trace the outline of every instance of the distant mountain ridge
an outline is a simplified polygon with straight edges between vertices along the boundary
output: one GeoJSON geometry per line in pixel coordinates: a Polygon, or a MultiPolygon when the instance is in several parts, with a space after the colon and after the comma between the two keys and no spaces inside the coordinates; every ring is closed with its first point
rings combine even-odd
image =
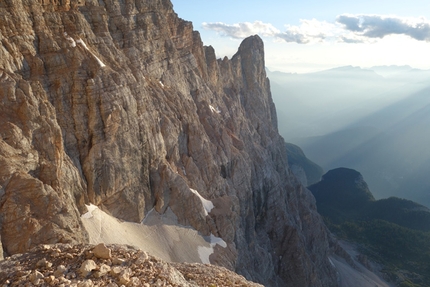
{"type": "Polygon", "coordinates": [[[355,170],[347,168],[336,168],[324,174],[321,181],[308,187],[314,195],[317,202],[318,212],[324,216],[328,216],[336,223],[341,223],[348,220],[360,220],[379,219],[394,223],[404,227],[424,231],[430,231],[430,209],[422,205],[412,201],[395,197],[377,200],[376,201],[361,173],[355,170]]]}
{"type": "Polygon", "coordinates": [[[377,198],[397,196],[416,201],[430,207],[430,180],[427,175],[430,168],[430,151],[427,147],[430,133],[430,70],[421,70],[406,66],[377,66],[364,69],[359,67],[345,66],[315,73],[295,75],[273,72],[267,73],[273,84],[272,94],[278,111],[279,130],[286,140],[301,147],[306,155],[325,170],[333,169],[341,166],[357,169],[365,176],[370,187],[377,198]]]}
{"type": "Polygon", "coordinates": [[[353,66],[349,65],[351,66],[344,66],[330,69],[312,73],[306,75],[318,77],[323,77],[323,78],[327,77],[329,78],[333,76],[344,78],[348,78],[352,76],[357,77],[357,76],[364,77],[364,79],[376,79],[383,80],[384,78],[383,76],[375,71],[371,68],[362,68],[357,66],[353,66]]]}
{"type": "Polygon", "coordinates": [[[268,71],[268,76],[272,84],[272,93],[279,115],[279,129],[286,141],[291,142],[295,138],[321,135],[335,131],[362,118],[374,112],[388,103],[396,100],[387,93],[405,84],[401,81],[385,78],[371,70],[357,67],[346,66],[309,74],[292,74],[268,71]]]}
{"type": "Polygon", "coordinates": [[[322,136],[297,139],[295,143],[302,147],[310,159],[321,165],[326,170],[344,166],[359,170],[364,174],[377,197],[399,196],[420,202],[430,208],[430,181],[428,174],[430,167],[430,151],[427,145],[430,133],[430,107],[430,87],[389,106],[358,122],[357,126],[349,127],[339,131],[322,136]]]}
{"type": "Polygon", "coordinates": [[[281,133],[287,141],[299,137],[306,137],[326,134],[353,123],[357,120],[401,99],[406,97],[410,94],[417,91],[426,86],[425,80],[430,80],[430,70],[424,70],[414,69],[408,66],[378,66],[367,68],[363,68],[352,66],[345,66],[317,72],[302,74],[284,73],[267,69],[268,76],[275,87],[272,92],[275,103],[279,112],[287,116],[279,118],[281,133]],[[300,127],[308,126],[307,131],[299,132],[300,127]],[[342,123],[337,123],[338,119],[342,123]],[[295,127],[297,123],[299,127],[295,127]]]}

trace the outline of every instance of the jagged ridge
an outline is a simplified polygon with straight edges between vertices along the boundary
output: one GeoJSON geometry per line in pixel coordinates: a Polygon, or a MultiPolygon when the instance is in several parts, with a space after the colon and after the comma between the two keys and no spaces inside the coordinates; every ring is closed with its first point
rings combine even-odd
{"type": "Polygon", "coordinates": [[[264,69],[264,46],[258,35],[246,39],[232,59],[217,60],[213,48],[203,46],[198,32],[193,31],[192,24],[177,17],[170,2],[158,0],[117,2],[112,0],[68,2],[56,5],[48,1],[3,1],[0,5],[0,67],[1,75],[0,96],[2,103],[0,110],[0,164],[4,167],[0,173],[1,219],[1,240],[6,255],[22,252],[40,243],[85,242],[89,239],[78,216],[86,211],[85,203],[94,203],[121,220],[140,222],[153,207],[160,214],[172,209],[180,224],[191,226],[205,235],[214,234],[227,242],[227,248],[218,248],[210,261],[243,274],[246,278],[274,286],[336,286],[335,273],[328,261],[328,243],[326,230],[315,208],[314,199],[288,171],[284,143],[277,130],[276,115],[264,69]],[[207,216],[198,195],[189,188],[213,202],[214,207],[207,216]]]}

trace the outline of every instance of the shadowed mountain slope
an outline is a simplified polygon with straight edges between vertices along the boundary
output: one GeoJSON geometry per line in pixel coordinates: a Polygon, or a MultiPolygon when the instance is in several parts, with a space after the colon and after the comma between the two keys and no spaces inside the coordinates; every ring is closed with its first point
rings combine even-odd
{"type": "Polygon", "coordinates": [[[320,182],[309,187],[316,199],[318,210],[331,230],[340,237],[360,244],[362,252],[384,265],[383,271],[390,280],[395,282],[400,286],[429,286],[430,254],[430,210],[422,205],[408,200],[393,197],[387,199],[375,200],[366,183],[360,173],[354,170],[343,168],[339,168],[330,171],[325,174],[320,182]]]}

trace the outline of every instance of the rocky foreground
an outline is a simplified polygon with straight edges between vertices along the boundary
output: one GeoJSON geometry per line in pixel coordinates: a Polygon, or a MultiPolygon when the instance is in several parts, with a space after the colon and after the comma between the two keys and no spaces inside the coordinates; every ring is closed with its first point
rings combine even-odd
{"type": "Polygon", "coordinates": [[[82,245],[57,244],[55,245],[41,245],[24,254],[17,254],[0,261],[0,280],[1,286],[71,286],[81,287],[106,286],[112,287],[119,286],[263,286],[248,281],[243,277],[224,268],[207,264],[185,263],[168,263],[145,252],[129,246],[117,245],[82,245]]]}

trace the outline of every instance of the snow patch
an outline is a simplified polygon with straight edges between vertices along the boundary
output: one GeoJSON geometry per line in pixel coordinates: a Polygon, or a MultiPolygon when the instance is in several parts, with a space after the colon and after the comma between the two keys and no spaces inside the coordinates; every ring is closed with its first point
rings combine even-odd
{"type": "Polygon", "coordinates": [[[160,86],[164,88],[164,83],[163,85],[162,81],[159,81],[159,84],[162,85],[160,86]]]}
{"type": "Polygon", "coordinates": [[[211,264],[209,259],[210,255],[214,253],[214,248],[217,244],[224,248],[228,247],[226,243],[222,238],[216,237],[212,233],[208,239],[210,244],[210,247],[200,246],[198,246],[198,253],[203,264],[211,264]]]}
{"type": "Polygon", "coordinates": [[[95,54],[91,52],[83,40],[79,38],[80,39],[76,40],[76,43],[81,44],[83,48],[87,50],[95,59],[102,68],[106,66],[95,54]]]}
{"type": "Polygon", "coordinates": [[[216,244],[220,245],[221,247],[226,248],[227,246],[227,244],[222,238],[214,236],[212,233],[210,236],[210,243],[212,247],[215,247],[216,244]]]}
{"type": "MultiPolygon", "coordinates": [[[[121,221],[107,214],[98,208],[95,204],[86,205],[88,211],[81,216],[83,224],[89,235],[89,240],[91,244],[97,244],[101,242],[108,244],[125,244],[132,245],[170,262],[199,262],[210,264],[209,256],[214,253],[214,249],[216,245],[226,248],[227,244],[223,239],[211,234],[208,236],[203,236],[195,229],[178,224],[176,216],[169,207],[164,214],[160,214],[153,208],[146,214],[145,218],[140,224],[136,223],[121,221]]],[[[212,202],[199,197],[206,201],[206,207],[210,210],[213,206],[212,202]]]]}
{"type": "Polygon", "coordinates": [[[93,54],[93,55],[97,61],[100,66],[101,68],[102,66],[102,68],[106,66],[98,57],[93,54]]]}
{"type": "Polygon", "coordinates": [[[67,32],[64,32],[63,34],[64,38],[68,41],[70,46],[72,47],[76,47],[76,43],[74,39],[67,34],[67,32]]]}
{"type": "Polygon", "coordinates": [[[102,242],[106,244],[123,244],[134,246],[162,259],[171,262],[196,262],[209,263],[209,257],[214,251],[214,246],[217,244],[223,246],[223,241],[214,236],[202,236],[198,231],[191,227],[183,226],[179,224],[176,216],[169,207],[164,214],[160,214],[154,209],[150,210],[146,216],[143,224],[119,220],[112,216],[107,214],[94,205],[87,205],[88,211],[81,218],[84,227],[88,233],[89,237],[89,243],[93,244],[97,244],[102,242]]]}
{"type": "Polygon", "coordinates": [[[216,113],[220,114],[221,112],[218,107],[216,108],[215,108],[211,105],[209,105],[209,107],[212,112],[212,113],[216,113]]]}
{"type": "Polygon", "coordinates": [[[83,218],[88,219],[93,217],[93,211],[99,208],[95,205],[91,204],[90,205],[86,205],[88,212],[82,215],[81,214],[81,218],[83,218]]]}
{"type": "Polygon", "coordinates": [[[76,40],[76,43],[81,44],[85,49],[89,51],[88,47],[87,46],[83,40],[79,38],[80,39],[76,40]]]}
{"type": "Polygon", "coordinates": [[[205,211],[205,215],[207,216],[210,211],[214,208],[212,201],[206,199],[201,196],[198,191],[194,190],[195,189],[190,189],[191,191],[199,197],[201,201],[205,211]]]}
{"type": "Polygon", "coordinates": [[[201,260],[203,264],[210,264],[210,260],[209,259],[210,255],[214,252],[213,247],[210,247],[198,246],[198,252],[200,259],[201,260]]]}

